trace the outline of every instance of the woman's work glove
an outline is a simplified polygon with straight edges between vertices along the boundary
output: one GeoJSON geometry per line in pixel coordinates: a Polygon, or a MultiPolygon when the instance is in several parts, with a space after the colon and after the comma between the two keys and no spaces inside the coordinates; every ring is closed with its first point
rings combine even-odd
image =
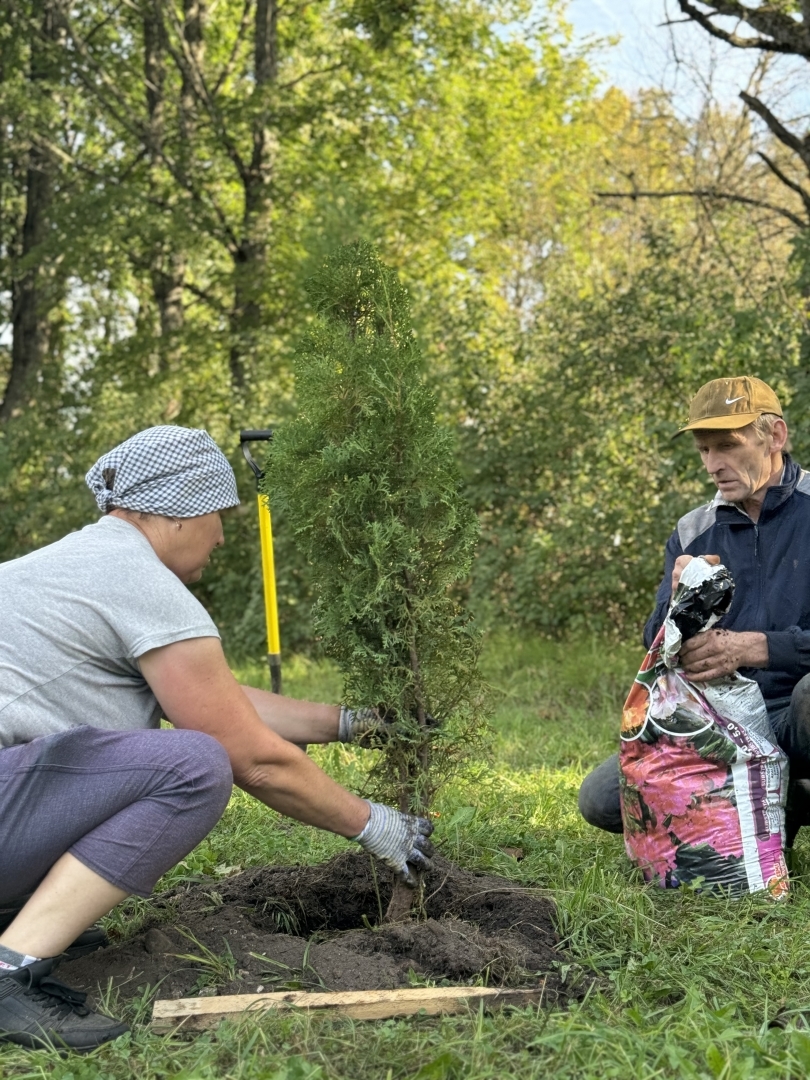
{"type": "Polygon", "coordinates": [[[371,707],[356,709],[351,709],[344,705],[340,710],[338,740],[344,743],[355,743],[362,747],[369,748],[380,746],[388,741],[389,733],[386,729],[388,722],[382,717],[377,709],[371,707]]]}
{"type": "MultiPolygon", "coordinates": [[[[378,749],[385,745],[397,730],[397,713],[383,705],[354,709],[343,705],[340,710],[338,740],[344,743],[352,743],[366,749],[378,749]]],[[[426,715],[425,720],[427,728],[437,727],[438,723],[432,716],[426,715]]]]}
{"type": "Polygon", "coordinates": [[[385,805],[368,802],[371,811],[368,823],[359,835],[352,838],[366,850],[392,869],[404,883],[413,888],[418,884],[418,872],[431,870],[430,857],[433,853],[433,847],[428,838],[433,831],[433,824],[427,819],[404,813],[385,805]]]}

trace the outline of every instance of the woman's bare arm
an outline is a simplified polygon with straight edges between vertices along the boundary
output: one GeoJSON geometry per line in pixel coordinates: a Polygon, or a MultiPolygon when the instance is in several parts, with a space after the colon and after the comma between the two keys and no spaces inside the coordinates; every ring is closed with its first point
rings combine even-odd
{"type": "Polygon", "coordinates": [[[151,650],[138,659],[142,673],[157,697],[168,720],[176,727],[202,731],[216,738],[228,753],[236,783],[265,804],[292,818],[349,837],[359,835],[369,819],[369,805],[333,781],[299,749],[273,730],[261,719],[254,706],[229,669],[218,638],[195,638],[151,650]]]}
{"type": "Polygon", "coordinates": [[[251,702],[259,716],[273,731],[292,743],[329,743],[337,740],[340,708],[336,706],[315,703],[287,697],[242,684],[241,688],[251,702]]]}

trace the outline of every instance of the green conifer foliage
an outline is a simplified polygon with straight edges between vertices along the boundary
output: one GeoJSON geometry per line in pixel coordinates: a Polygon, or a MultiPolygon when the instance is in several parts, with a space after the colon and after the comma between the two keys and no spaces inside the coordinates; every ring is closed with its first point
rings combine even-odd
{"type": "Polygon", "coordinates": [[[481,730],[482,686],[477,670],[479,635],[470,617],[451,594],[451,587],[467,576],[478,533],[477,520],[461,494],[451,433],[435,421],[436,403],[423,378],[423,361],[412,327],[408,293],[368,244],[358,243],[337,250],[308,285],[318,316],[295,359],[298,416],[277,431],[269,456],[265,484],[312,565],[317,586],[316,627],[328,654],[335,658],[344,673],[345,702],[355,706],[382,703],[398,715],[397,735],[387,744],[373,772],[377,795],[394,800],[402,810],[425,812],[438,785],[459,768],[481,730]]]}

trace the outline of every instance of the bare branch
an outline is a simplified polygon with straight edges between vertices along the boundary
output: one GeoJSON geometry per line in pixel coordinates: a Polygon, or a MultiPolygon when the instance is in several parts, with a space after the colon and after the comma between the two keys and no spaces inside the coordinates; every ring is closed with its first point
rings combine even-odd
{"type": "Polygon", "coordinates": [[[800,184],[794,181],[786,175],[783,171],[767,154],[762,151],[757,151],[758,155],[766,165],[782,183],[800,196],[810,217],[810,193],[800,184]]]}
{"type": "Polygon", "coordinates": [[[799,55],[807,55],[810,48],[810,36],[807,26],[795,20],[787,11],[787,6],[780,0],[765,0],[754,7],[736,0],[701,0],[705,6],[711,6],[718,15],[736,18],[745,23],[760,34],[764,34],[771,39],[770,51],[782,51],[782,46],[786,51],[799,55]]]}
{"type": "Polygon", "coordinates": [[[757,49],[799,55],[810,56],[810,38],[801,46],[795,41],[797,29],[801,32],[801,26],[787,16],[783,16],[778,20],[779,13],[768,11],[766,15],[775,17],[764,21],[759,13],[738,3],[717,1],[711,5],[713,10],[707,13],[702,12],[688,0],[678,0],[680,9],[711,35],[737,48],[744,49],[757,49]],[[712,21],[712,15],[725,15],[738,18],[742,22],[769,35],[778,34],[780,36],[741,36],[734,32],[725,31],[712,21]],[[789,31],[793,31],[783,40],[781,35],[789,31]]]}
{"type": "Polygon", "coordinates": [[[188,281],[183,281],[183,288],[197,298],[208,305],[220,314],[224,315],[228,314],[228,307],[208,291],[199,287],[188,281]]]}
{"type": "Polygon", "coordinates": [[[294,79],[286,83],[279,84],[278,90],[289,90],[306,79],[320,75],[328,74],[341,69],[346,66],[342,61],[321,69],[310,69],[294,79]]]}
{"type": "Polygon", "coordinates": [[[742,101],[765,122],[769,129],[776,138],[800,157],[810,172],[810,149],[795,135],[786,128],[761,100],[743,91],[739,95],[742,101]]]}
{"type": "Polygon", "coordinates": [[[636,200],[640,198],[650,198],[657,199],[689,197],[714,201],[729,201],[765,209],[784,217],[801,229],[810,228],[810,220],[803,220],[797,215],[783,207],[778,206],[763,200],[728,192],[722,192],[712,188],[697,188],[683,190],[661,191],[638,190],[627,192],[595,191],[594,195],[599,198],[618,198],[636,200]]]}
{"type": "Polygon", "coordinates": [[[120,8],[124,6],[124,0],[112,9],[107,16],[94,26],[85,36],[85,41],[89,43],[98,32],[112,21],[119,12],[120,8]]]}

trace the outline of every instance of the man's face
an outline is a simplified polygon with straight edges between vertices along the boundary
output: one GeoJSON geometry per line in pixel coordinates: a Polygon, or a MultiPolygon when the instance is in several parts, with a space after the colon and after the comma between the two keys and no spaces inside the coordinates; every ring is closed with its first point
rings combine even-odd
{"type": "Polygon", "coordinates": [[[731,430],[694,430],[693,435],[704,466],[714,481],[722,497],[728,502],[742,502],[749,498],[769,480],[772,468],[773,436],[760,438],[751,424],[743,428],[731,430]]]}

